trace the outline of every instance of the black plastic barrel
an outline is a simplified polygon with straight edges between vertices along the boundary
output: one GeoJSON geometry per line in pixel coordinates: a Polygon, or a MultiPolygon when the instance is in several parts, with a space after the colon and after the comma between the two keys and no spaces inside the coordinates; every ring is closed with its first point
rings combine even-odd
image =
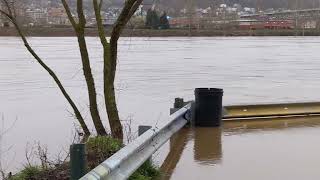
{"type": "Polygon", "coordinates": [[[196,89],[195,90],[195,116],[194,125],[200,127],[217,127],[221,126],[222,122],[222,105],[223,89],[209,88],[198,88],[196,89]]]}

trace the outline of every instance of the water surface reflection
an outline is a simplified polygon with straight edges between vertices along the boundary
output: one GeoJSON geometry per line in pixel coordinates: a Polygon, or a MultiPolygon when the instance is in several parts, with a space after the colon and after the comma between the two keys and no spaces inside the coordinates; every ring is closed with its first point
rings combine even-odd
{"type": "Polygon", "coordinates": [[[225,122],[223,128],[186,128],[182,130],[173,137],[170,142],[170,151],[161,168],[165,175],[164,179],[238,179],[243,180],[266,179],[319,179],[320,173],[317,168],[320,161],[318,137],[320,137],[320,117],[314,117],[300,117],[259,120],[254,120],[225,122]],[[291,170],[300,170],[293,172],[291,170]]]}
{"type": "Polygon", "coordinates": [[[222,131],[221,128],[197,128],[193,130],[194,136],[194,158],[195,162],[205,165],[213,165],[221,162],[222,156],[222,147],[221,143],[222,139],[221,135],[222,131]]]}

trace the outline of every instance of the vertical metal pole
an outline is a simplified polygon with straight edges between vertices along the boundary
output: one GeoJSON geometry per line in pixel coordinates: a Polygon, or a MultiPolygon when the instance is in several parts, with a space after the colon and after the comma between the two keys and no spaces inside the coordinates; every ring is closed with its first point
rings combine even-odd
{"type": "Polygon", "coordinates": [[[74,144],[70,146],[70,168],[71,180],[77,180],[79,179],[86,174],[87,166],[86,157],[85,144],[74,144]]]}
{"type": "MultiPolygon", "coordinates": [[[[138,133],[139,137],[140,136],[153,127],[151,126],[139,126],[138,133]]],[[[152,156],[146,161],[147,162],[151,162],[151,160],[152,156]]]]}

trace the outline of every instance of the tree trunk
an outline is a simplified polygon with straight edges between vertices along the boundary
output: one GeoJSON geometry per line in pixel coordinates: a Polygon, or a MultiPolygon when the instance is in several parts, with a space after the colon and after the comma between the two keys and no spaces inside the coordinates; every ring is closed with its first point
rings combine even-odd
{"type": "Polygon", "coordinates": [[[114,57],[116,60],[117,56],[117,51],[114,51],[114,46],[109,45],[104,48],[104,79],[104,92],[106,109],[109,121],[112,137],[116,138],[122,141],[123,139],[123,130],[120,119],[117,107],[115,90],[114,85],[116,69],[112,68],[113,67],[117,65],[113,63],[114,61],[114,57]]]}
{"type": "Polygon", "coordinates": [[[107,135],[106,131],[102,123],[99,113],[97,104],[97,100],[96,96],[97,96],[96,92],[95,85],[91,69],[86,43],[84,35],[84,32],[77,32],[79,46],[82,60],[83,70],[87,85],[89,98],[90,110],[92,119],[98,135],[107,135]]]}
{"type": "Polygon", "coordinates": [[[143,0],[128,0],[126,1],[122,10],[112,30],[110,44],[107,40],[105,36],[105,32],[102,21],[101,14],[102,0],[98,4],[98,0],[93,0],[93,2],[99,35],[103,47],[104,61],[104,92],[106,109],[108,116],[111,132],[113,137],[118,139],[122,141],[123,139],[123,130],[119,116],[116,102],[114,84],[117,66],[117,54],[118,40],[122,31],[129,20],[133,15],[143,0]]]}
{"type": "Polygon", "coordinates": [[[117,107],[115,95],[115,91],[113,83],[107,84],[109,83],[106,83],[105,90],[105,95],[106,109],[108,116],[111,132],[113,137],[118,139],[121,141],[123,141],[123,131],[119,116],[117,107]]]}

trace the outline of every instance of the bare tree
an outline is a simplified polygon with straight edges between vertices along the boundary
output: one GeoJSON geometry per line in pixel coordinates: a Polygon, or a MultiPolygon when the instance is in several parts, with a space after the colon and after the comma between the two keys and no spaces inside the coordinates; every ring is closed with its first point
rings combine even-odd
{"type": "Polygon", "coordinates": [[[81,54],[82,64],[84,74],[87,86],[89,98],[90,110],[92,119],[97,132],[100,135],[105,135],[107,134],[100,117],[97,102],[97,94],[96,92],[94,79],[92,73],[90,62],[89,55],[85,38],[85,29],[86,21],[83,9],[83,1],[81,0],[77,0],[77,5],[78,23],[73,17],[68,4],[67,4],[66,0],[62,0],[63,5],[65,9],[69,19],[76,33],[76,34],[78,41],[80,53],[81,54]]]}
{"type": "MultiPolygon", "coordinates": [[[[117,67],[117,63],[118,41],[123,30],[142,2],[142,0],[126,0],[122,10],[112,30],[110,41],[108,41],[105,35],[105,31],[101,14],[101,9],[103,5],[103,0],[92,0],[100,39],[103,48],[104,70],[104,96],[106,108],[106,112],[108,116],[112,137],[122,140],[123,138],[123,130],[119,116],[115,95],[115,87],[114,85],[117,67]]],[[[86,81],[89,98],[91,116],[98,135],[107,135],[106,131],[100,117],[97,102],[97,96],[94,79],[92,73],[87,45],[85,38],[86,17],[85,16],[83,6],[83,0],[77,0],[76,3],[77,18],[73,17],[71,10],[66,0],[61,0],[77,37],[81,57],[84,76],[86,81]]],[[[6,16],[13,24],[28,50],[38,62],[50,75],[54,80],[65,97],[73,109],[76,116],[85,134],[89,135],[90,133],[80,112],[75,104],[66,91],[60,80],[51,68],[47,66],[44,62],[31,47],[28,42],[16,19],[14,7],[8,0],[1,0],[7,9],[1,9],[0,13],[6,16]]]]}
{"type": "Polygon", "coordinates": [[[103,0],[97,1],[99,0],[93,0],[93,2],[99,35],[103,47],[104,67],[104,92],[106,108],[113,137],[117,137],[119,139],[123,139],[123,131],[118,112],[115,96],[115,91],[114,84],[117,67],[117,63],[118,41],[121,34],[126,25],[131,18],[134,14],[142,2],[142,0],[128,0],[126,1],[122,10],[112,30],[111,35],[110,41],[108,42],[105,36],[105,32],[103,27],[101,15],[101,9],[103,0]]]}
{"type": "MultiPolygon", "coordinates": [[[[100,40],[103,47],[104,71],[104,96],[105,100],[106,110],[108,117],[112,135],[114,137],[123,140],[123,129],[120,121],[115,95],[115,91],[114,84],[117,66],[118,41],[121,34],[126,25],[138,8],[142,1],[143,0],[127,0],[112,30],[110,41],[106,40],[105,31],[103,24],[103,20],[101,16],[101,11],[103,4],[103,0],[93,0],[93,4],[98,31],[100,40]]],[[[96,104],[96,93],[94,87],[94,80],[91,73],[90,62],[84,36],[85,30],[86,19],[84,15],[83,8],[83,0],[77,0],[77,6],[78,22],[76,22],[71,12],[66,0],[61,0],[67,13],[69,19],[75,31],[77,36],[83,63],[84,71],[89,71],[85,76],[87,80],[89,95],[91,109],[95,112],[97,118],[95,121],[93,117],[93,120],[99,135],[104,135],[104,129],[99,116],[98,108],[96,104]],[[97,127],[98,127],[102,130],[100,134],[97,127]]]]}

